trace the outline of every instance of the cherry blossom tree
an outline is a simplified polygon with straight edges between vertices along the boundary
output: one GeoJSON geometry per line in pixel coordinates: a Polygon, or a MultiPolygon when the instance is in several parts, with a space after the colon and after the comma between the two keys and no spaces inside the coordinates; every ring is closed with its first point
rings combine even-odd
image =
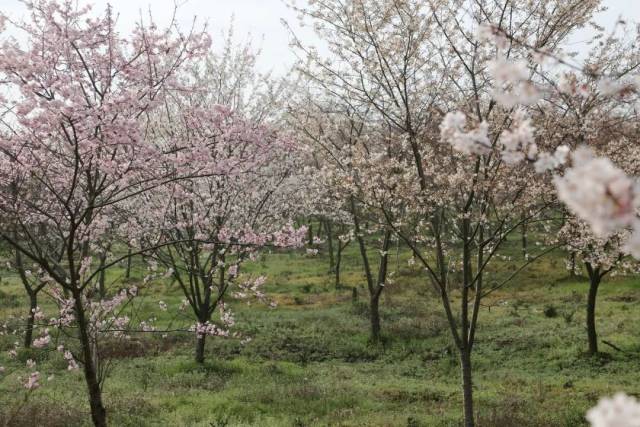
{"type": "MultiPolygon", "coordinates": [[[[386,227],[379,211],[368,206],[363,190],[367,181],[376,175],[375,165],[380,158],[379,154],[380,146],[384,147],[384,141],[372,136],[361,113],[351,105],[313,94],[315,89],[307,88],[289,108],[291,126],[298,132],[298,137],[312,153],[313,160],[308,168],[314,170],[313,179],[315,184],[310,187],[309,195],[314,201],[307,213],[323,219],[328,223],[340,224],[342,229],[338,237],[338,260],[335,266],[335,286],[340,286],[339,276],[342,252],[351,241],[357,243],[369,297],[369,308],[371,340],[377,343],[381,338],[380,299],[385,287],[391,283],[388,269],[389,251],[394,237],[390,228],[386,227]]],[[[301,70],[303,77],[308,71],[301,70]]]]}
{"type": "Polygon", "coordinates": [[[261,248],[299,247],[305,228],[296,230],[291,224],[301,213],[301,198],[305,193],[297,164],[301,153],[280,128],[278,108],[289,87],[286,82],[258,72],[255,65],[259,54],[250,43],[237,44],[230,28],[221,50],[212,51],[183,77],[193,83],[195,90],[168,98],[161,113],[156,116],[149,136],[162,151],[174,153],[174,164],[182,165],[177,174],[198,176],[192,179],[186,179],[141,195],[140,202],[153,207],[147,215],[138,218],[137,241],[129,244],[156,247],[152,256],[165,267],[184,293],[186,305],[193,311],[196,324],[191,327],[196,333],[196,362],[204,362],[206,336],[227,335],[234,319],[224,300],[230,295],[246,298],[251,295],[265,302],[269,302],[260,288],[265,278],[249,279],[240,277],[240,267],[244,261],[255,256],[261,248]],[[211,323],[215,311],[220,311],[219,324],[211,323]],[[207,177],[199,176],[200,171],[206,171],[207,177]]]}
{"type": "Polygon", "coordinates": [[[595,312],[598,289],[604,277],[609,274],[626,274],[638,272],[637,264],[630,260],[623,249],[623,243],[627,237],[621,232],[604,239],[594,236],[586,223],[571,218],[560,230],[559,239],[565,242],[568,249],[582,261],[588,274],[589,282],[589,288],[586,311],[586,326],[588,338],[588,348],[589,354],[594,355],[598,353],[598,343],[596,329],[595,312]]]}
{"type": "MultiPolygon", "coordinates": [[[[326,248],[329,258],[329,273],[333,273],[335,290],[339,290],[341,286],[341,272],[344,250],[355,240],[352,218],[345,206],[344,195],[332,182],[330,178],[331,174],[327,173],[330,169],[326,168],[324,157],[308,136],[302,136],[303,132],[311,130],[305,127],[308,123],[300,129],[301,135],[296,137],[299,146],[306,154],[301,160],[298,175],[305,189],[298,201],[299,205],[298,210],[302,219],[316,219],[320,224],[318,236],[312,236],[309,249],[310,253],[315,253],[326,241],[326,248]],[[319,236],[327,236],[325,241],[319,236]]],[[[294,119],[295,115],[290,113],[288,118],[292,128],[296,129],[301,124],[294,119]]]]}
{"type": "Polygon", "coordinates": [[[25,23],[12,22],[3,16],[2,21],[24,34],[28,41],[22,45],[11,39],[5,40],[0,51],[0,75],[9,95],[4,98],[3,137],[0,143],[0,213],[4,227],[0,232],[2,238],[31,262],[35,263],[57,285],[69,293],[68,306],[80,343],[80,351],[73,357],[81,364],[88,390],[92,419],[96,426],[106,426],[106,411],[103,404],[97,352],[89,314],[93,303],[91,289],[101,271],[118,263],[119,259],[109,260],[99,268],[94,260],[98,245],[114,237],[106,234],[123,202],[163,183],[176,180],[175,168],[165,169],[166,155],[148,141],[147,115],[162,105],[167,92],[172,89],[187,89],[176,79],[177,71],[209,48],[209,37],[198,31],[180,32],[172,25],[166,30],[158,29],[152,21],[147,25],[139,23],[127,39],[116,33],[113,14],[110,8],[102,15],[92,15],[88,6],[80,8],[72,1],[37,0],[25,2],[30,14],[25,23]],[[45,224],[47,232],[43,237],[37,230],[45,224]]]}
{"type": "Polygon", "coordinates": [[[292,143],[267,127],[249,122],[225,107],[210,107],[182,97],[170,109],[177,113],[154,128],[153,137],[159,145],[168,147],[179,156],[185,155],[190,159],[178,160],[178,164],[189,163],[195,174],[206,168],[210,176],[180,181],[144,194],[142,203],[152,208],[141,218],[139,243],[144,247],[156,246],[153,255],[170,273],[180,287],[195,317],[196,346],[195,359],[202,364],[205,358],[205,341],[207,336],[227,336],[232,322],[231,314],[224,301],[230,294],[246,298],[252,295],[269,303],[260,288],[265,278],[242,280],[239,276],[242,263],[255,256],[258,250],[267,247],[283,248],[300,246],[306,234],[306,228],[296,229],[291,225],[297,215],[296,202],[300,190],[295,172],[297,154],[292,143]],[[220,323],[212,324],[212,314],[220,310],[220,323]]]}

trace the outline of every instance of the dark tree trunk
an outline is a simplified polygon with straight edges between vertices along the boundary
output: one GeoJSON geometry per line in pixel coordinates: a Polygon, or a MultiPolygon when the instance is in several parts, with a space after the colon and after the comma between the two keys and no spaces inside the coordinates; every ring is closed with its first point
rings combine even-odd
{"type": "Polygon", "coordinates": [[[80,292],[74,292],[75,306],[75,310],[77,319],[78,335],[82,347],[83,363],[85,380],[88,390],[92,421],[96,427],[106,427],[107,423],[106,418],[106,410],[102,401],[101,389],[97,371],[95,350],[88,331],[89,327],[82,304],[82,300],[80,292]]]}
{"type": "MultiPolygon", "coordinates": [[[[210,309],[211,287],[213,286],[213,282],[206,282],[207,290],[205,293],[205,300],[200,306],[197,315],[198,320],[199,324],[203,325],[207,324],[210,320],[210,309]]],[[[203,364],[205,360],[205,350],[206,334],[198,335],[197,333],[196,336],[195,361],[200,364],[203,364]]]]}
{"type": "Polygon", "coordinates": [[[370,300],[370,307],[369,311],[371,326],[371,339],[375,342],[379,340],[380,332],[379,298],[384,288],[387,274],[388,256],[388,252],[391,242],[391,230],[385,230],[383,243],[381,250],[382,254],[380,258],[378,274],[377,279],[373,276],[367,253],[366,244],[361,230],[359,218],[354,198],[351,198],[351,212],[354,223],[354,229],[356,238],[363,263],[363,268],[365,273],[370,300]]]}
{"type": "Polygon", "coordinates": [[[202,364],[204,363],[205,359],[205,345],[206,335],[202,334],[204,335],[198,336],[197,335],[196,342],[196,348],[195,359],[197,363],[202,364]]]}
{"type": "Polygon", "coordinates": [[[104,299],[106,295],[106,289],[105,285],[106,279],[106,269],[104,268],[106,263],[106,253],[101,253],[99,257],[99,268],[101,269],[98,278],[98,290],[100,298],[104,299]]]}
{"type": "MultiPolygon", "coordinates": [[[[473,343],[472,324],[470,323],[469,308],[469,291],[473,283],[473,279],[472,256],[471,252],[473,243],[470,220],[464,217],[462,226],[463,242],[463,282],[460,314],[461,316],[461,336],[459,342],[459,346],[463,394],[463,403],[464,427],[474,427],[473,401],[473,387],[472,378],[471,355],[473,343]]],[[[472,318],[477,313],[473,312],[472,318]]]]}
{"type": "Polygon", "coordinates": [[[308,245],[311,246],[313,245],[313,237],[314,235],[313,230],[313,226],[311,222],[310,222],[308,226],[308,245]]]}
{"type": "MultiPolygon", "coordinates": [[[[202,267],[200,267],[196,257],[193,258],[196,260],[194,264],[199,266],[198,269],[201,273],[200,278],[201,282],[204,286],[204,299],[201,304],[197,313],[196,312],[200,324],[205,325],[211,321],[211,314],[213,310],[217,306],[217,302],[213,303],[212,300],[212,289],[217,286],[218,290],[222,290],[225,289],[225,281],[224,266],[219,267],[219,283],[215,285],[213,278],[209,275],[203,273],[202,267]]],[[[203,364],[205,360],[205,350],[206,334],[196,335],[196,342],[195,361],[200,364],[203,364]]],[[[220,262],[224,265],[225,258],[224,255],[220,255],[220,262]]],[[[217,248],[214,248],[214,252],[217,253],[217,248]]]]}
{"type": "MultiPolygon", "coordinates": [[[[361,232],[359,220],[354,201],[352,198],[351,202],[352,212],[356,237],[363,264],[363,267],[367,283],[367,287],[370,295],[370,302],[373,301],[373,296],[376,292],[375,288],[376,288],[372,274],[367,253],[364,237],[361,232]]],[[[371,329],[371,336],[375,341],[379,336],[379,312],[378,307],[371,306],[369,311],[370,315],[371,329]],[[375,335],[374,326],[374,315],[378,315],[378,337],[375,335]]]]}
{"type": "Polygon", "coordinates": [[[33,333],[35,321],[35,313],[37,306],[37,293],[30,291],[29,294],[30,305],[30,309],[29,314],[27,319],[27,323],[24,340],[24,348],[30,348],[33,340],[33,333]]]}
{"type": "Polygon", "coordinates": [[[340,288],[340,274],[341,264],[342,252],[343,248],[341,243],[338,239],[338,244],[336,258],[334,273],[335,271],[335,288],[336,290],[340,288]]]}
{"type": "MultiPolygon", "coordinates": [[[[327,240],[329,259],[329,271],[333,273],[335,265],[334,251],[333,238],[332,227],[331,223],[328,219],[326,222],[326,227],[327,240]]],[[[338,240],[338,246],[340,243],[338,240]]]]}
{"type": "Polygon", "coordinates": [[[381,293],[378,292],[371,296],[370,301],[370,312],[371,334],[371,340],[374,342],[378,342],[380,339],[380,332],[381,328],[380,324],[379,301],[381,293]]]}
{"type": "Polygon", "coordinates": [[[375,342],[379,341],[380,337],[380,324],[379,303],[380,297],[386,285],[387,272],[388,268],[388,253],[391,242],[391,231],[385,231],[380,260],[377,282],[374,287],[374,291],[371,295],[371,332],[372,340],[375,342]]]}
{"type": "Polygon", "coordinates": [[[462,376],[463,397],[464,419],[464,427],[474,427],[473,398],[473,389],[471,363],[471,353],[470,349],[460,349],[461,372],[462,376]]]}
{"type": "Polygon", "coordinates": [[[588,355],[594,355],[598,353],[598,347],[597,334],[595,320],[595,314],[597,294],[601,279],[598,269],[593,269],[589,268],[590,284],[587,303],[587,313],[586,322],[588,338],[588,355]]]}
{"type": "Polygon", "coordinates": [[[570,257],[571,261],[570,268],[570,275],[571,277],[575,277],[577,276],[576,271],[576,253],[574,252],[572,252],[570,257]]]}

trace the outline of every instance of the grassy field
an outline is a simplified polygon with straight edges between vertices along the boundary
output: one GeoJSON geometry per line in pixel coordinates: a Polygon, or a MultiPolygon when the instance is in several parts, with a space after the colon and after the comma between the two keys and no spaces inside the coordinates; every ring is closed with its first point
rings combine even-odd
{"type": "MultiPolygon", "coordinates": [[[[325,256],[309,257],[296,253],[269,254],[248,268],[251,272],[268,274],[267,290],[278,303],[277,309],[234,302],[238,330],[254,339],[244,346],[237,340],[218,338],[207,340],[207,361],[202,367],[193,362],[193,336],[187,334],[133,337],[125,346],[106,347],[113,358],[113,370],[105,385],[105,397],[111,426],[459,426],[462,417],[458,362],[439,301],[416,266],[408,266],[406,253],[393,254],[391,270],[396,271],[395,284],[388,286],[381,301],[384,342],[374,345],[369,344],[366,293],[357,254],[353,245],[344,257],[343,289],[335,290],[325,256]],[[359,300],[352,301],[352,287],[359,287],[359,300]]],[[[604,355],[587,358],[584,308],[588,284],[579,278],[568,279],[561,254],[550,255],[525,270],[509,285],[486,298],[480,320],[479,335],[474,349],[475,395],[479,426],[583,426],[583,414],[599,397],[620,390],[640,394],[640,281],[636,278],[608,278],[601,288],[597,309],[600,338],[614,344],[619,350],[601,344],[604,355]]],[[[1,336],[0,341],[0,365],[19,370],[28,358],[37,359],[43,375],[55,374],[23,404],[23,392],[15,375],[0,381],[0,421],[13,414],[14,425],[79,426],[89,425],[85,386],[80,372],[66,372],[66,364],[58,353],[39,350],[21,352],[15,361],[6,356],[17,336],[1,336]]],[[[182,298],[177,287],[157,282],[143,295],[144,315],[158,317],[157,325],[166,324],[169,314],[158,310],[158,300],[164,300],[174,312],[182,298]]],[[[16,277],[0,272],[0,320],[24,314],[24,296],[16,277]]],[[[496,278],[514,269],[515,262],[501,261],[494,269],[496,278]]],[[[120,272],[115,272],[111,280],[117,282],[120,272]]],[[[518,258],[515,247],[508,255],[518,258]]]]}

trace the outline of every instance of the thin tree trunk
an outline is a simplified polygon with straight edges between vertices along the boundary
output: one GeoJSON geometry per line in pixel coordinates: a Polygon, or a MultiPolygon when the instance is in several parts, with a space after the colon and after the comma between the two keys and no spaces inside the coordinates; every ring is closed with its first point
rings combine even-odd
{"type": "Polygon", "coordinates": [[[351,202],[351,211],[354,222],[354,229],[359,248],[363,263],[363,268],[365,273],[370,300],[370,306],[369,311],[371,326],[371,339],[375,342],[379,341],[380,334],[379,298],[384,288],[387,273],[388,253],[391,241],[391,231],[386,229],[382,247],[382,254],[380,260],[377,282],[374,282],[371,267],[367,253],[366,244],[361,230],[359,218],[354,199],[352,197],[351,202]]]}
{"type": "Polygon", "coordinates": [[[37,307],[37,295],[35,292],[29,291],[30,309],[29,314],[27,319],[27,323],[24,340],[24,348],[30,348],[33,340],[33,333],[35,321],[35,314],[37,307]]]}
{"type": "Polygon", "coordinates": [[[196,341],[196,350],[195,359],[197,363],[202,364],[204,363],[205,357],[205,344],[206,336],[207,335],[203,334],[202,335],[198,335],[196,341]]]}
{"type": "MultiPolygon", "coordinates": [[[[198,320],[201,325],[206,325],[210,320],[210,314],[211,290],[213,286],[213,281],[205,282],[203,277],[203,283],[206,287],[204,300],[199,308],[198,320]]],[[[203,364],[205,359],[205,348],[206,334],[198,335],[197,333],[196,338],[195,361],[200,364],[203,364]]]]}
{"type": "Polygon", "coordinates": [[[316,236],[319,240],[320,239],[323,232],[324,222],[322,221],[320,221],[316,232],[316,236]]]}
{"type": "Polygon", "coordinates": [[[377,292],[371,296],[370,301],[370,312],[371,334],[371,340],[374,342],[378,342],[380,339],[380,334],[381,328],[380,324],[379,303],[381,292],[377,292]]]}
{"type": "Polygon", "coordinates": [[[105,268],[106,260],[106,253],[101,253],[99,256],[99,265],[100,271],[98,279],[98,291],[101,299],[104,299],[106,295],[106,290],[105,286],[106,278],[106,272],[105,268]]]}
{"type": "Polygon", "coordinates": [[[576,271],[576,253],[574,252],[572,252],[570,258],[571,260],[570,277],[573,277],[572,278],[577,276],[576,271]]]}
{"type": "Polygon", "coordinates": [[[378,342],[380,338],[380,324],[379,303],[380,297],[385,286],[388,268],[388,253],[391,243],[391,231],[387,230],[385,233],[382,248],[382,254],[380,260],[377,282],[374,287],[374,291],[371,295],[371,301],[370,305],[371,309],[371,334],[373,342],[378,342]]]}
{"type": "MultiPolygon", "coordinates": [[[[327,241],[329,257],[329,271],[333,273],[335,265],[334,251],[333,238],[332,227],[331,222],[327,219],[325,229],[326,227],[327,241]]],[[[340,243],[338,240],[338,246],[340,243]]]]}
{"type": "Polygon", "coordinates": [[[471,328],[469,316],[469,290],[472,285],[473,276],[471,248],[472,243],[471,236],[471,227],[469,218],[465,218],[462,225],[463,241],[463,282],[461,300],[461,341],[459,346],[463,394],[463,403],[464,423],[465,427],[473,427],[474,425],[471,357],[472,342],[471,341],[471,328]]]}
{"type": "Polygon", "coordinates": [[[463,397],[464,419],[464,427],[474,427],[473,396],[472,370],[471,367],[471,356],[470,349],[460,349],[461,372],[462,376],[463,397]]]}
{"type": "Polygon", "coordinates": [[[597,294],[601,279],[598,269],[589,268],[590,284],[587,303],[587,313],[586,322],[588,338],[588,355],[594,355],[598,353],[598,349],[597,334],[595,320],[595,314],[597,294]]]}
{"type": "Polygon", "coordinates": [[[335,288],[336,290],[340,288],[340,271],[341,267],[342,249],[343,249],[342,245],[340,241],[338,241],[338,245],[337,250],[335,267],[334,272],[335,270],[335,288]]]}
{"type": "MultiPolygon", "coordinates": [[[[202,283],[205,287],[204,292],[204,299],[200,306],[198,316],[200,324],[204,325],[210,322],[212,309],[217,305],[217,301],[212,307],[212,291],[215,285],[212,276],[203,273],[201,276],[202,283]]],[[[198,364],[203,364],[205,359],[205,350],[206,334],[197,335],[196,342],[196,346],[195,359],[198,364]]],[[[221,265],[219,269],[219,282],[217,286],[219,292],[224,292],[225,286],[224,264],[225,260],[225,256],[220,254],[220,259],[221,265]]],[[[194,264],[198,266],[198,270],[202,273],[204,271],[198,260],[198,256],[194,256],[195,261],[194,264]]],[[[218,249],[217,245],[213,249],[214,253],[217,253],[218,249]]],[[[212,260],[212,265],[216,262],[215,256],[212,260]]],[[[192,255],[196,255],[195,250],[192,255]]]]}
{"type": "MultiPolygon", "coordinates": [[[[354,222],[354,229],[363,264],[363,267],[367,283],[367,287],[371,298],[374,294],[375,290],[371,270],[367,253],[365,241],[360,228],[360,224],[354,200],[351,198],[351,209],[354,222]]],[[[373,312],[374,308],[370,306],[370,317],[373,318],[373,312]]],[[[373,320],[371,320],[372,328],[372,338],[373,336],[373,320]]]]}
{"type": "Polygon", "coordinates": [[[93,344],[89,335],[89,326],[87,322],[80,292],[74,292],[75,307],[78,329],[78,334],[82,349],[85,381],[88,389],[92,421],[96,427],[106,427],[107,423],[106,418],[106,410],[103,404],[100,384],[97,373],[96,361],[93,344]]]}

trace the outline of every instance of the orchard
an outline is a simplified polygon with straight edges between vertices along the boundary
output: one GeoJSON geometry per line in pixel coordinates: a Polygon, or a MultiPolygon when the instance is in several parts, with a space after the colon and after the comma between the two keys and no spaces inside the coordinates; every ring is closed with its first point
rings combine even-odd
{"type": "Polygon", "coordinates": [[[607,4],[593,0],[283,0],[296,19],[282,21],[294,62],[283,71],[261,71],[259,45],[201,19],[178,20],[181,4],[154,3],[124,30],[117,0],[104,8],[83,0],[21,0],[21,19],[0,8],[0,424],[8,426],[206,425],[211,426],[555,426],[640,427],[640,144],[640,24],[621,16],[609,28],[599,21],[607,4]],[[167,22],[154,19],[154,13],[172,16],[167,22]]]}

